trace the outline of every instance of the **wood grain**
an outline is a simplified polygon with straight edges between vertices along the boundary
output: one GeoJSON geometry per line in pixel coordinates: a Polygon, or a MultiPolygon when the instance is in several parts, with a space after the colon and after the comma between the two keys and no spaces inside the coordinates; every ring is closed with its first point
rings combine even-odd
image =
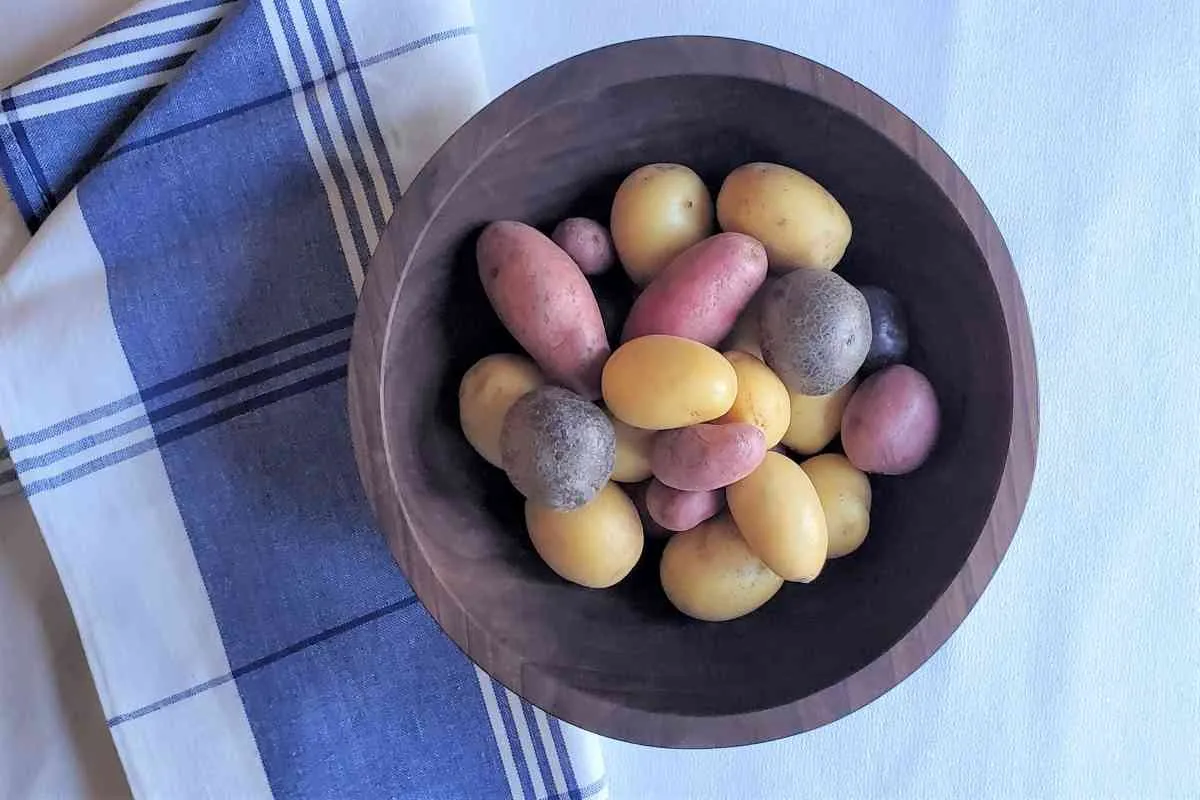
{"type": "Polygon", "coordinates": [[[1038,429],[1035,361],[1025,302],[1005,244],[981,199],[947,155],[917,125],[865,88],[819,64],[766,46],[715,38],[673,37],[625,43],[585,54],[544,70],[498,98],[454,135],[417,177],[388,226],[369,273],[356,320],[350,367],[350,412],[361,476],[391,548],[418,595],[452,639],[487,672],[541,708],[584,728],[633,742],[672,747],[715,747],[759,742],[819,727],[875,699],[914,671],[947,639],[978,599],[1010,544],[1031,486],[1038,429]],[[910,362],[930,376],[943,408],[943,433],[930,463],[910,477],[876,480],[872,533],[860,552],[834,562],[814,585],[789,585],[761,611],[729,624],[711,625],[688,620],[670,609],[657,583],[658,544],[650,543],[638,569],[613,591],[592,591],[565,584],[538,561],[523,530],[520,500],[501,474],[475,455],[456,428],[456,389],[462,374],[479,356],[515,347],[486,304],[473,264],[473,242],[483,224],[497,218],[520,219],[548,230],[562,217],[581,214],[605,219],[618,181],[637,165],[676,160],[695,168],[715,190],[728,170],[750,160],[777,161],[808,172],[839,198],[854,222],[854,236],[840,271],[852,281],[886,286],[904,301],[914,330],[910,362]]]}

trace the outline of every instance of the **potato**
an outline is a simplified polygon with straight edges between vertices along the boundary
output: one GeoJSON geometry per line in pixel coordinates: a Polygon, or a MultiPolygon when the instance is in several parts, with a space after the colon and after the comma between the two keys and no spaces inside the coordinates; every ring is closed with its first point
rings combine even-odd
{"type": "Polygon", "coordinates": [[[718,194],[717,215],[722,230],[741,232],[754,237],[765,245],[772,269],[789,270],[797,268],[833,269],[841,259],[851,238],[852,227],[848,215],[831,194],[807,175],[785,166],[767,163],[750,163],[737,168],[727,176],[718,194]]]}
{"type": "Polygon", "coordinates": [[[783,444],[801,454],[810,455],[820,452],[833,441],[840,429],[844,410],[858,382],[853,379],[840,389],[829,395],[813,396],[790,393],[790,422],[782,440],[783,444]]]}
{"type": "Polygon", "coordinates": [[[511,354],[494,354],[481,359],[466,372],[461,381],[458,394],[460,425],[468,441],[481,456],[494,466],[502,467],[500,439],[505,416],[512,405],[518,398],[542,385],[544,381],[536,366],[527,358],[511,354]]]}
{"type": "Polygon", "coordinates": [[[720,511],[724,503],[723,493],[719,490],[699,491],[684,491],[672,488],[657,480],[652,480],[646,490],[645,498],[648,512],[654,521],[663,528],[669,531],[687,531],[714,516],[720,511]]]}
{"type": "Polygon", "coordinates": [[[824,395],[832,393],[847,383],[861,367],[870,345],[871,329],[869,310],[865,299],[860,292],[835,273],[819,270],[800,268],[774,282],[764,300],[761,318],[761,344],[765,362],[779,376],[792,392],[808,395],[824,395]]]}
{"type": "Polygon", "coordinates": [[[762,360],[760,319],[763,300],[774,280],[768,276],[758,291],[751,299],[737,319],[733,329],[722,345],[722,350],[735,350],[752,355],[762,360]]]}
{"type": "Polygon", "coordinates": [[[654,481],[645,481],[634,484],[630,484],[623,487],[634,504],[638,512],[645,536],[654,539],[666,539],[675,533],[663,527],[650,515],[647,503],[647,497],[649,486],[654,481]]]}
{"type": "Polygon", "coordinates": [[[692,530],[675,535],[668,541],[660,563],[660,579],[665,593],[672,604],[684,614],[703,621],[728,621],[745,615],[759,608],[774,596],[784,581],[773,572],[753,553],[733,522],[725,515],[703,523],[692,530]]]}
{"type": "Polygon", "coordinates": [[[756,555],[774,572],[789,581],[810,582],[819,574],[826,560],[828,548],[828,533],[826,519],[815,487],[803,470],[789,458],[776,452],[768,452],[760,466],[749,475],[726,489],[726,499],[735,523],[756,555]]]}
{"type": "Polygon", "coordinates": [[[502,465],[512,484],[527,498],[537,503],[559,509],[577,508],[588,502],[609,480],[615,462],[615,433],[609,418],[596,405],[561,387],[544,386],[526,394],[514,402],[505,417],[500,440],[502,465]]]}
{"type": "Polygon", "coordinates": [[[844,455],[828,453],[807,460],[799,465],[808,476],[817,492],[826,519],[828,535],[828,558],[836,558],[844,556],[856,550],[866,538],[869,529],[872,494],[870,482],[866,475],[854,467],[844,455]]]}
{"type": "Polygon", "coordinates": [[[865,472],[890,475],[902,475],[915,470],[925,462],[935,445],[940,423],[939,405],[933,387],[924,375],[907,365],[893,365],[865,379],[848,402],[842,419],[842,443],[847,457],[854,466],[865,472]]]}
{"type": "Polygon", "coordinates": [[[611,480],[623,483],[634,483],[648,479],[652,475],[650,456],[655,431],[645,430],[630,426],[612,416],[609,411],[615,434],[615,460],[611,480]]]}
{"type": "Polygon", "coordinates": [[[687,167],[677,164],[658,163],[644,166],[631,173],[618,188],[612,206],[610,223],[612,238],[623,267],[634,282],[640,285],[646,285],[679,254],[712,233],[713,207],[710,194],[699,176],[687,167]]]}
{"type": "Polygon", "coordinates": [[[655,477],[667,486],[684,491],[704,491],[721,488],[743,478],[755,469],[762,460],[766,451],[765,439],[761,429],[747,423],[700,424],[662,432],[656,436],[651,455],[651,465],[655,477]]]}
{"type": "Polygon", "coordinates": [[[871,343],[862,367],[863,372],[873,372],[890,364],[902,362],[907,354],[909,343],[907,320],[903,307],[896,296],[884,289],[874,286],[863,286],[858,288],[867,301],[871,323],[871,343]]]}
{"type": "Polygon", "coordinates": [[[725,354],[736,371],[738,382],[738,391],[732,408],[716,421],[720,423],[744,422],[754,425],[763,432],[768,450],[781,441],[791,422],[791,401],[789,392],[780,379],[756,357],[743,352],[732,351],[725,354]]]}
{"type": "Polygon", "coordinates": [[[607,271],[615,261],[615,253],[609,233],[603,225],[591,219],[576,217],[563,220],[554,229],[551,239],[573,259],[585,275],[596,275],[607,271]]]}
{"type": "Polygon", "coordinates": [[[520,222],[500,221],[487,225],[477,242],[476,251],[480,277],[490,301],[505,326],[537,363],[551,382],[558,383],[589,399],[598,397],[601,370],[610,350],[599,308],[587,281],[571,258],[549,239],[535,229],[520,222]]]}
{"type": "Polygon", "coordinates": [[[642,524],[633,503],[616,484],[607,483],[591,501],[573,510],[556,510],[528,500],[525,507],[526,526],[535,549],[548,566],[564,579],[589,588],[608,588],[623,579],[637,563],[644,545],[642,524]]]}
{"type": "Polygon", "coordinates": [[[602,384],[604,401],[615,417],[634,427],[650,430],[664,430],[717,419],[732,407],[737,393],[737,375],[732,365],[718,352],[700,343],[678,337],[655,335],[631,340],[618,348],[604,366],[602,384]]]}
{"type": "Polygon", "coordinates": [[[758,241],[742,234],[726,233],[707,238],[687,249],[668,264],[635,301],[625,324],[622,337],[623,341],[651,334],[662,334],[684,337],[712,346],[716,345],[730,333],[739,315],[762,284],[767,272],[766,251],[758,241]]]}

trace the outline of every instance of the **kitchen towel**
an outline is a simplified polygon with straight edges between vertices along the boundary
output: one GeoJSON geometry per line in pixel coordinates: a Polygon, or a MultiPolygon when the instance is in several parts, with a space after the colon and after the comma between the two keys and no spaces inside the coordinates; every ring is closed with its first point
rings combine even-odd
{"type": "Polygon", "coordinates": [[[0,424],[7,437],[0,485],[27,493],[70,601],[112,735],[134,794],[149,797],[218,797],[591,798],[608,794],[596,739],[533,709],[475,668],[440,632],[404,582],[372,521],[353,463],[346,416],[345,369],[356,291],[395,201],[432,151],[486,96],[469,4],[428,0],[396,5],[357,0],[185,0],[142,4],[0,96],[0,174],[33,238],[0,279],[0,424]]]}

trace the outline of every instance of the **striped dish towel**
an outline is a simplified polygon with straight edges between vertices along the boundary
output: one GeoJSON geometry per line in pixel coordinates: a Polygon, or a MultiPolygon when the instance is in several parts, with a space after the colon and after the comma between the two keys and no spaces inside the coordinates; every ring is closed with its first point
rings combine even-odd
{"type": "Polygon", "coordinates": [[[134,793],[146,797],[592,798],[607,795],[597,740],[525,704],[475,668],[441,633],[414,597],[373,525],[352,458],[346,411],[346,360],[357,287],[396,200],[433,149],[484,99],[481,63],[467,0],[395,4],[358,0],[185,1],[144,3],[0,96],[0,172],[26,226],[37,233],[0,280],[0,422],[7,437],[0,483],[27,493],[70,600],[113,737],[134,793]]]}

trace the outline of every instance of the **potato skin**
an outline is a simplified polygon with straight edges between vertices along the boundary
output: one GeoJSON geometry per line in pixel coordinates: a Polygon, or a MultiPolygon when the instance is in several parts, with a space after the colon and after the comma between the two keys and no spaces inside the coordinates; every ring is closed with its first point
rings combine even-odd
{"type": "Polygon", "coordinates": [[[907,474],[921,466],[933,450],[940,426],[940,409],[933,387],[924,375],[907,365],[893,365],[865,379],[847,404],[842,421],[842,443],[847,457],[855,467],[865,472],[889,475],[907,474]]]}
{"type": "Polygon", "coordinates": [[[746,233],[764,243],[773,270],[788,270],[798,268],[833,269],[843,256],[852,234],[851,221],[843,208],[827,190],[807,175],[783,165],[758,162],[741,166],[727,176],[718,194],[717,213],[722,230],[746,233]]]}
{"type": "Polygon", "coordinates": [[[622,336],[623,341],[651,334],[679,335],[714,347],[730,333],[739,315],[762,284],[767,272],[766,251],[758,241],[738,233],[724,233],[709,237],[690,247],[670,262],[636,299],[626,321],[622,336]]]}
{"type": "Polygon", "coordinates": [[[775,279],[768,275],[763,284],[747,304],[735,322],[734,326],[722,346],[725,351],[733,350],[751,354],[762,361],[763,357],[761,346],[761,310],[766,295],[775,279]]]}
{"type": "Polygon", "coordinates": [[[589,588],[607,588],[617,583],[627,575],[637,563],[644,546],[644,536],[641,522],[634,504],[615,483],[607,483],[589,503],[572,510],[560,511],[527,500],[525,508],[526,526],[535,549],[549,567],[564,579],[589,588]]]}
{"type": "Polygon", "coordinates": [[[791,396],[783,382],[757,357],[740,351],[732,351],[725,354],[737,373],[738,389],[733,407],[716,422],[721,423],[743,422],[752,424],[763,431],[767,449],[774,447],[782,440],[791,423],[791,396]]]}
{"type": "Polygon", "coordinates": [[[683,491],[672,488],[657,480],[652,480],[647,487],[645,499],[648,512],[653,520],[664,529],[677,532],[689,530],[719,513],[724,503],[723,493],[718,490],[702,491],[683,491]]]}
{"type": "Polygon", "coordinates": [[[529,359],[517,355],[503,353],[490,355],[477,362],[463,375],[458,392],[460,425],[468,441],[477,452],[493,466],[502,467],[500,440],[505,415],[518,398],[542,385],[544,380],[539,370],[529,359]]]}
{"type": "Polygon", "coordinates": [[[512,484],[527,498],[539,504],[562,510],[577,508],[591,500],[609,480],[615,462],[615,434],[609,418],[595,405],[569,390],[554,386],[543,386],[517,399],[506,415],[501,434],[502,464],[512,484]]]}
{"type": "Polygon", "coordinates": [[[651,464],[655,477],[667,486],[684,491],[706,491],[725,487],[751,473],[761,462],[766,452],[765,437],[760,429],[748,423],[699,424],[663,432],[656,437],[651,455],[651,464]]]}
{"type": "Polygon", "coordinates": [[[504,325],[537,363],[551,382],[558,383],[590,400],[598,397],[601,371],[610,351],[599,308],[590,286],[575,262],[548,238],[532,227],[516,221],[497,221],[488,225],[479,237],[476,250],[480,278],[491,303],[504,325]]]}
{"type": "Polygon", "coordinates": [[[650,478],[652,474],[650,456],[655,432],[632,427],[612,416],[609,411],[610,420],[613,424],[615,435],[615,461],[611,480],[622,483],[636,483],[650,478]]]}
{"type": "Polygon", "coordinates": [[[783,580],[769,569],[753,552],[728,516],[723,515],[703,523],[690,531],[677,534],[668,541],[660,563],[660,580],[668,599],[679,611],[698,620],[714,622],[733,620],[756,610],[772,598],[782,585],[783,580]]]}
{"type": "Polygon", "coordinates": [[[828,271],[799,268],[773,282],[764,301],[761,318],[761,344],[765,362],[779,376],[792,392],[808,395],[826,395],[834,392],[853,378],[861,366],[870,347],[871,325],[867,303],[861,293],[838,275],[828,271]]]}
{"type": "Polygon", "coordinates": [[[826,453],[804,461],[800,465],[814,485],[825,514],[829,539],[828,558],[842,557],[856,550],[863,543],[869,531],[872,490],[868,477],[854,466],[842,454],[826,453]]]}
{"type": "Polygon", "coordinates": [[[628,341],[616,350],[603,368],[602,387],[605,404],[615,417],[632,426],[648,430],[666,430],[716,419],[732,408],[737,392],[737,375],[732,365],[719,352],[697,342],[679,337],[652,335],[628,341]]]}
{"type": "Polygon", "coordinates": [[[585,275],[597,275],[606,272],[615,262],[615,251],[608,230],[598,222],[587,218],[576,217],[563,220],[554,229],[551,239],[573,259],[585,275]]]}
{"type": "Polygon", "coordinates": [[[713,221],[713,206],[710,193],[698,175],[686,166],[667,163],[644,165],[631,173],[618,188],[612,205],[610,222],[612,238],[622,265],[631,279],[639,285],[646,285],[676,256],[711,233],[713,221]]]}
{"type": "Polygon", "coordinates": [[[871,323],[871,343],[862,367],[864,373],[874,372],[890,364],[903,362],[908,353],[909,341],[907,318],[902,305],[896,296],[883,288],[875,286],[860,286],[859,290],[867,301],[871,323]]]}
{"type": "Polygon", "coordinates": [[[753,551],[773,571],[788,581],[810,582],[818,576],[826,560],[828,548],[828,533],[825,515],[815,488],[803,470],[789,458],[776,452],[768,452],[759,467],[749,475],[726,489],[726,497],[732,517],[753,551]]]}
{"type": "Polygon", "coordinates": [[[843,412],[857,385],[857,381],[853,379],[845,385],[830,395],[813,396],[790,393],[790,422],[782,440],[787,447],[803,455],[811,455],[819,452],[831,443],[840,431],[843,412]]]}

